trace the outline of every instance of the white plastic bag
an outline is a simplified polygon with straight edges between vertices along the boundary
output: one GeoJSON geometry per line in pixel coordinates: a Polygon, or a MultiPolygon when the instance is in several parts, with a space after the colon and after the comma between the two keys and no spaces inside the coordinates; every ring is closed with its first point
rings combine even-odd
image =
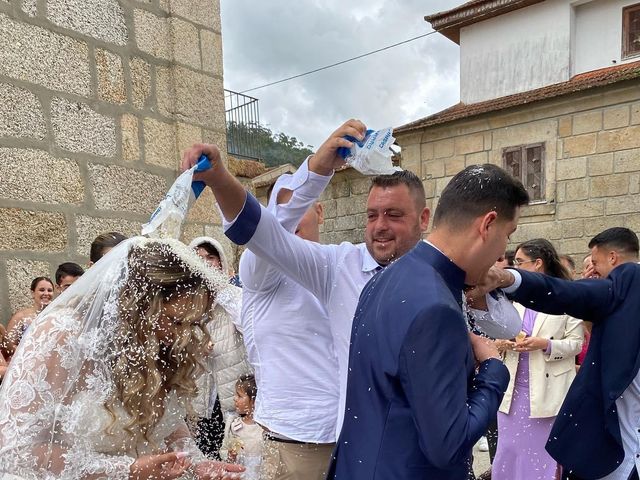
{"type": "Polygon", "coordinates": [[[353,147],[349,149],[343,148],[338,151],[348,164],[365,175],[373,175],[392,174],[397,171],[401,171],[401,167],[394,167],[391,159],[393,152],[390,147],[394,143],[395,139],[392,135],[393,131],[390,127],[378,131],[368,130],[365,137],[362,141],[357,141],[352,137],[345,137],[354,143],[353,147]]]}
{"type": "Polygon", "coordinates": [[[143,225],[141,234],[150,238],[168,238],[179,239],[181,234],[182,227],[188,211],[190,207],[195,201],[204,188],[203,182],[193,182],[193,174],[207,169],[212,167],[209,160],[204,154],[199,160],[198,164],[182,173],[173,184],[165,197],[151,216],[149,222],[143,225]]]}

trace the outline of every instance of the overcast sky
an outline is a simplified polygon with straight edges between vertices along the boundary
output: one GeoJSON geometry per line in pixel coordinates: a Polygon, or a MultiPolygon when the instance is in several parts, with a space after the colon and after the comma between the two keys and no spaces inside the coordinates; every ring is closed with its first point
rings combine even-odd
{"type": "MultiPolygon", "coordinates": [[[[455,7],[464,0],[300,0],[221,0],[225,89],[241,91],[365,53],[430,31],[431,27],[424,19],[425,15],[455,7]]],[[[345,120],[352,117],[359,118],[373,128],[401,125],[446,108],[459,100],[459,59],[458,46],[438,33],[407,44],[343,65],[288,82],[247,93],[259,99],[261,123],[275,131],[284,132],[316,147],[345,120]]]]}

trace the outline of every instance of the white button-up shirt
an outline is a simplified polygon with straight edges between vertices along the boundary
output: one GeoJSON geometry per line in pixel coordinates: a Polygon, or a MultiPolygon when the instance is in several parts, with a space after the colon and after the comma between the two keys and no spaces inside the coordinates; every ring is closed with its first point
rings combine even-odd
{"type": "MultiPolygon", "coordinates": [[[[364,286],[375,274],[379,266],[369,253],[364,244],[355,245],[345,242],[339,245],[323,245],[301,239],[285,229],[271,212],[259,205],[256,199],[248,195],[245,207],[238,217],[231,222],[224,222],[225,232],[235,243],[246,243],[249,250],[269,264],[273,265],[287,278],[292,279],[318,299],[326,311],[339,373],[332,381],[339,387],[338,418],[334,425],[334,434],[337,439],[344,415],[348,366],[348,355],[352,321],[360,294],[364,286]]],[[[289,203],[294,203],[295,198],[318,198],[330,180],[330,176],[320,176],[309,172],[306,161],[292,177],[296,178],[288,188],[294,190],[294,198],[289,203]]],[[[306,308],[308,297],[290,297],[291,305],[286,309],[289,315],[287,328],[294,331],[300,330],[295,321],[300,321],[300,316],[291,313],[306,308]]],[[[268,362],[263,358],[260,376],[269,369],[281,369],[272,357],[268,362]]],[[[245,289],[253,287],[246,268],[241,266],[240,276],[245,289]]],[[[249,290],[243,300],[243,311],[256,318],[257,312],[250,314],[249,290]]],[[[245,333],[245,342],[249,351],[251,342],[259,340],[257,330],[254,335],[245,333]]],[[[283,341],[279,345],[282,350],[292,347],[283,341]]],[[[282,392],[272,392],[269,394],[282,396],[282,392]]],[[[275,188],[271,197],[276,198],[277,192],[275,188]]],[[[272,316],[282,317],[274,310],[272,316]]],[[[298,221],[306,209],[297,216],[298,221]]],[[[267,413],[261,408],[261,415],[267,413]]],[[[261,316],[268,316],[264,311],[261,316]]]]}
{"type": "Polygon", "coordinates": [[[631,383],[620,397],[616,400],[616,404],[618,417],[625,456],[621,465],[610,474],[600,480],[627,480],[635,468],[640,473],[640,371],[631,383]]]}
{"type": "MultiPolygon", "coordinates": [[[[258,390],[254,415],[255,420],[279,436],[304,442],[335,443],[339,400],[338,369],[332,333],[326,309],[312,294],[278,268],[247,250],[241,257],[239,273],[244,286],[240,328],[243,333],[249,361],[254,368],[258,390]]],[[[285,230],[294,231],[301,216],[314,201],[316,197],[302,197],[295,189],[296,182],[308,180],[311,189],[323,190],[326,185],[325,179],[303,169],[295,176],[283,176],[278,182],[271,198],[276,199],[278,189],[285,187],[293,189],[295,193],[287,205],[277,205],[273,200],[268,208],[285,230]]]]}

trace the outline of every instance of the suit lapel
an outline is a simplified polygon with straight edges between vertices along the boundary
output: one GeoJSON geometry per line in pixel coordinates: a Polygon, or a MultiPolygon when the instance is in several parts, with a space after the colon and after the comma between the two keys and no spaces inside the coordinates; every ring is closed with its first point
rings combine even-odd
{"type": "Polygon", "coordinates": [[[536,337],[544,323],[550,315],[539,312],[540,313],[537,313],[532,331],[532,337],[536,337]]]}
{"type": "MultiPolygon", "coordinates": [[[[538,312],[534,323],[531,336],[533,337],[537,336],[542,326],[548,317],[549,315],[539,312],[538,312]]],[[[525,307],[517,302],[514,302],[514,306],[519,314],[521,319],[524,320],[525,307]]]]}

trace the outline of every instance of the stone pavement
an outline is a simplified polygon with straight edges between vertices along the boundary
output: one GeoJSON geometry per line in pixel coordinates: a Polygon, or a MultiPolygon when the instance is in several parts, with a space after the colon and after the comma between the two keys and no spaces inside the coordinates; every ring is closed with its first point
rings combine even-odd
{"type": "Polygon", "coordinates": [[[490,465],[489,452],[480,452],[475,446],[473,450],[474,460],[474,472],[476,475],[480,475],[490,468],[491,464],[490,465]]]}

